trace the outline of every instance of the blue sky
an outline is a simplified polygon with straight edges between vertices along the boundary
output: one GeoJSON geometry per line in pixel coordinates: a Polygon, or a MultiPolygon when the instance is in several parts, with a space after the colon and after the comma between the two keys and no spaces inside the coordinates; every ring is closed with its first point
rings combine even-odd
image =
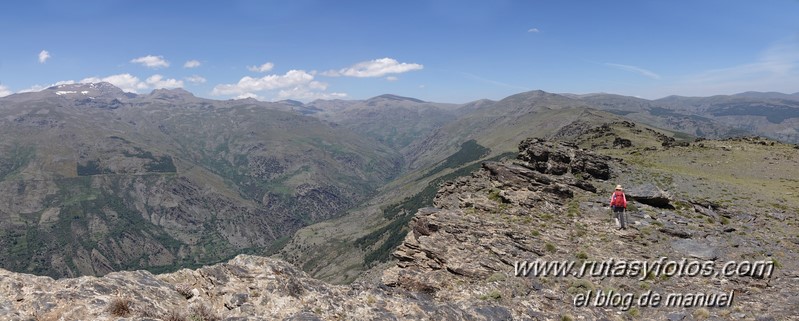
{"type": "Polygon", "coordinates": [[[799,91],[799,0],[741,1],[501,1],[412,0],[404,1],[244,1],[129,1],[119,0],[77,1],[31,0],[0,4],[0,96],[71,82],[108,81],[128,91],[144,94],[156,88],[182,87],[202,97],[218,99],[253,97],[263,100],[363,99],[386,93],[409,96],[432,101],[461,103],[483,98],[500,99],[511,94],[536,89],[560,93],[607,92],[653,99],[671,95],[703,96],[750,91],[777,91],[791,93],[799,91]]]}

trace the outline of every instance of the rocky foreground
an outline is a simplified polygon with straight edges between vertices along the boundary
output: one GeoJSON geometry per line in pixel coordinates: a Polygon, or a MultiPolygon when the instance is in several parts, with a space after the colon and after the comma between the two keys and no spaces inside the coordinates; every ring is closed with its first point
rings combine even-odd
{"type": "Polygon", "coordinates": [[[521,144],[518,160],[485,163],[480,171],[442,186],[432,208],[420,209],[411,223],[411,231],[394,254],[398,264],[384,271],[380,283],[359,283],[343,286],[327,284],[311,278],[286,262],[270,258],[241,255],[226,263],[160,275],[143,271],[111,273],[103,277],[84,277],[60,280],[0,270],[0,319],[7,320],[639,320],[799,320],[799,273],[797,267],[799,240],[795,234],[796,214],[773,209],[756,216],[732,204],[719,205],[712,200],[681,198],[653,184],[630,186],[632,229],[617,231],[606,207],[607,197],[619,176],[633,177],[642,173],[622,160],[585,151],[572,144],[529,139],[521,144]],[[752,275],[688,277],[643,274],[635,277],[606,275],[516,276],[519,263],[539,259],[548,261],[605,262],[611,259],[655,262],[662,257],[677,261],[684,259],[710,264],[718,270],[726,261],[760,261],[772,263],[773,273],[766,277],[752,275]],[[714,305],[681,302],[680,306],[643,307],[639,300],[645,293],[715,296],[714,305]],[[597,300],[601,296],[609,297],[618,296],[618,302],[597,300]],[[729,298],[723,304],[718,298],[724,294],[729,298]]]}
{"type": "Polygon", "coordinates": [[[171,274],[156,275],[143,271],[111,273],[103,277],[85,277],[56,280],[50,278],[9,272],[4,270],[0,272],[0,319],[5,320],[311,320],[458,319],[485,320],[508,319],[511,315],[507,308],[481,302],[476,299],[471,302],[450,303],[433,300],[427,295],[383,287],[352,286],[334,286],[311,278],[284,261],[263,257],[241,255],[228,262],[193,270],[182,270],[171,274]]]}

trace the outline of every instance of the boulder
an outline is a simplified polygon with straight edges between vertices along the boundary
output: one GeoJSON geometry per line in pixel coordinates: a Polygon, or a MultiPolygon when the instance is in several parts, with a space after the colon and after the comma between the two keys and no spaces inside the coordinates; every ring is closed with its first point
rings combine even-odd
{"type": "Polygon", "coordinates": [[[633,200],[637,202],[655,207],[673,209],[673,206],[669,203],[672,201],[672,197],[669,193],[650,183],[632,186],[625,190],[625,194],[629,200],[627,201],[633,200]]]}
{"type": "Polygon", "coordinates": [[[632,144],[631,140],[622,138],[620,137],[616,137],[613,142],[613,147],[624,148],[630,147],[633,145],[632,144]]]}

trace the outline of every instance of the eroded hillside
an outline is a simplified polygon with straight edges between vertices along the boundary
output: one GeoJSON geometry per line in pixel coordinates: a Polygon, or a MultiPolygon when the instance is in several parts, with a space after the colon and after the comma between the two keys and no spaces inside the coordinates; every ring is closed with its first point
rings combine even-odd
{"type": "Polygon", "coordinates": [[[397,153],[343,128],[334,128],[318,120],[291,112],[290,106],[247,100],[216,101],[198,98],[183,90],[157,90],[148,95],[127,94],[107,83],[63,85],[37,92],[13,95],[0,100],[0,265],[8,269],[53,276],[101,275],[112,271],[146,268],[159,270],[216,263],[241,253],[268,254],[285,242],[297,228],[330,218],[364,201],[377,189],[399,173],[401,162],[397,153]]]}
{"type": "Polygon", "coordinates": [[[0,291],[6,291],[0,312],[13,321],[31,317],[108,320],[123,315],[135,320],[206,316],[244,320],[297,318],[312,320],[433,319],[462,320],[628,320],[651,319],[688,320],[797,320],[797,248],[797,172],[784,170],[799,162],[799,148],[759,138],[724,140],[678,141],[662,133],[626,121],[594,126],[575,124],[561,134],[573,136],[568,143],[531,138],[520,143],[517,160],[484,162],[476,173],[445,183],[435,196],[434,207],[419,209],[409,224],[410,231],[393,254],[397,261],[374,281],[335,286],[315,280],[283,261],[243,255],[225,264],[155,276],[147,272],[119,272],[100,278],[88,277],[60,280],[2,272],[0,291]],[[517,274],[522,261],[573,262],[580,266],[611,261],[616,262],[696,262],[710,265],[710,275],[689,277],[659,272],[634,273],[633,269],[592,270],[584,274],[538,276],[517,274]],[[628,230],[617,230],[607,207],[608,197],[615,184],[624,184],[630,203],[627,210],[633,224],[628,230]],[[742,273],[727,275],[721,271],[730,262],[759,262],[771,267],[768,274],[742,273]],[[683,295],[679,304],[644,307],[637,300],[644,294],[683,295]],[[584,308],[578,298],[592,292],[594,300],[599,293],[621,295],[616,304],[601,304],[589,299],[584,308]],[[703,306],[693,299],[685,302],[685,296],[714,295],[713,306],[703,306]],[[738,166],[761,167],[750,176],[739,177],[738,166]],[[739,186],[739,179],[752,180],[751,186],[739,186]],[[723,157],[735,157],[736,163],[724,163],[723,157]],[[736,187],[750,191],[741,194],[736,187]]]}

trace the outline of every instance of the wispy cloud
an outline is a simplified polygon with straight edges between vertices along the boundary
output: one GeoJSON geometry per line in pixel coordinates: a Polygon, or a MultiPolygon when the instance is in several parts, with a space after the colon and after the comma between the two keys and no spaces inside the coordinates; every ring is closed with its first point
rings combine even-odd
{"type": "Polygon", "coordinates": [[[466,78],[486,83],[494,85],[513,89],[526,91],[530,89],[526,88],[519,86],[513,85],[506,83],[485,78],[478,76],[477,75],[465,72],[461,72],[460,74],[466,77],[466,78]]]}
{"type": "Polygon", "coordinates": [[[537,28],[531,28],[526,31],[529,33],[538,33],[541,31],[537,28]]]}
{"type": "Polygon", "coordinates": [[[401,63],[394,59],[388,57],[384,58],[361,62],[355,64],[349,67],[338,70],[330,70],[322,73],[323,76],[335,77],[342,76],[357,77],[361,78],[368,77],[381,77],[390,74],[395,74],[424,69],[423,65],[415,63],[401,63]]]}
{"type": "Polygon", "coordinates": [[[661,79],[661,76],[649,70],[635,66],[629,65],[620,64],[612,63],[605,63],[605,65],[611,67],[626,71],[632,72],[653,79],[661,79]]]}
{"type": "Polygon", "coordinates": [[[190,60],[185,62],[183,67],[186,68],[195,68],[200,66],[201,64],[201,62],[197,60],[190,60]]]}
{"type": "Polygon", "coordinates": [[[0,85],[0,97],[4,97],[12,94],[13,93],[10,89],[3,85],[0,85]]]}
{"type": "Polygon", "coordinates": [[[165,60],[163,56],[158,56],[148,55],[141,57],[132,59],[130,62],[140,64],[146,67],[153,69],[161,68],[165,68],[169,66],[169,62],[165,60]]]}
{"type": "Polygon", "coordinates": [[[38,58],[39,62],[43,64],[44,63],[51,57],[49,52],[47,50],[43,50],[38,54],[38,58]]]}
{"type": "Polygon", "coordinates": [[[247,69],[253,72],[259,72],[263,73],[271,71],[274,67],[274,64],[270,62],[267,62],[259,66],[248,66],[247,69]]]}
{"type": "Polygon", "coordinates": [[[41,91],[47,88],[47,87],[40,85],[37,84],[25,89],[23,89],[18,91],[18,93],[37,92],[41,91]]]}
{"type": "Polygon", "coordinates": [[[779,44],[771,47],[765,50],[757,61],[750,63],[719,69],[705,71],[691,77],[699,82],[737,81],[759,79],[789,75],[793,72],[797,71],[797,64],[799,64],[799,43],[791,44],[779,44]]]}
{"type": "Polygon", "coordinates": [[[686,76],[665,90],[668,90],[685,95],[693,95],[702,96],[720,94],[728,94],[749,91],[777,91],[789,93],[796,92],[799,87],[799,37],[794,37],[774,44],[763,50],[754,62],[741,64],[724,68],[708,70],[686,76]]]}
{"type": "Polygon", "coordinates": [[[37,84],[31,86],[31,87],[18,91],[18,93],[34,92],[38,92],[50,87],[61,85],[75,84],[75,80],[67,80],[65,81],[59,81],[55,83],[48,86],[44,86],[37,84]]]}
{"type": "Polygon", "coordinates": [[[394,82],[392,81],[397,81],[398,79],[398,77],[392,76],[388,76],[385,78],[387,81],[394,82]]]}
{"type": "Polygon", "coordinates": [[[206,83],[207,81],[207,79],[201,76],[197,75],[193,75],[193,76],[186,77],[185,80],[191,83],[197,84],[206,83]]]}

